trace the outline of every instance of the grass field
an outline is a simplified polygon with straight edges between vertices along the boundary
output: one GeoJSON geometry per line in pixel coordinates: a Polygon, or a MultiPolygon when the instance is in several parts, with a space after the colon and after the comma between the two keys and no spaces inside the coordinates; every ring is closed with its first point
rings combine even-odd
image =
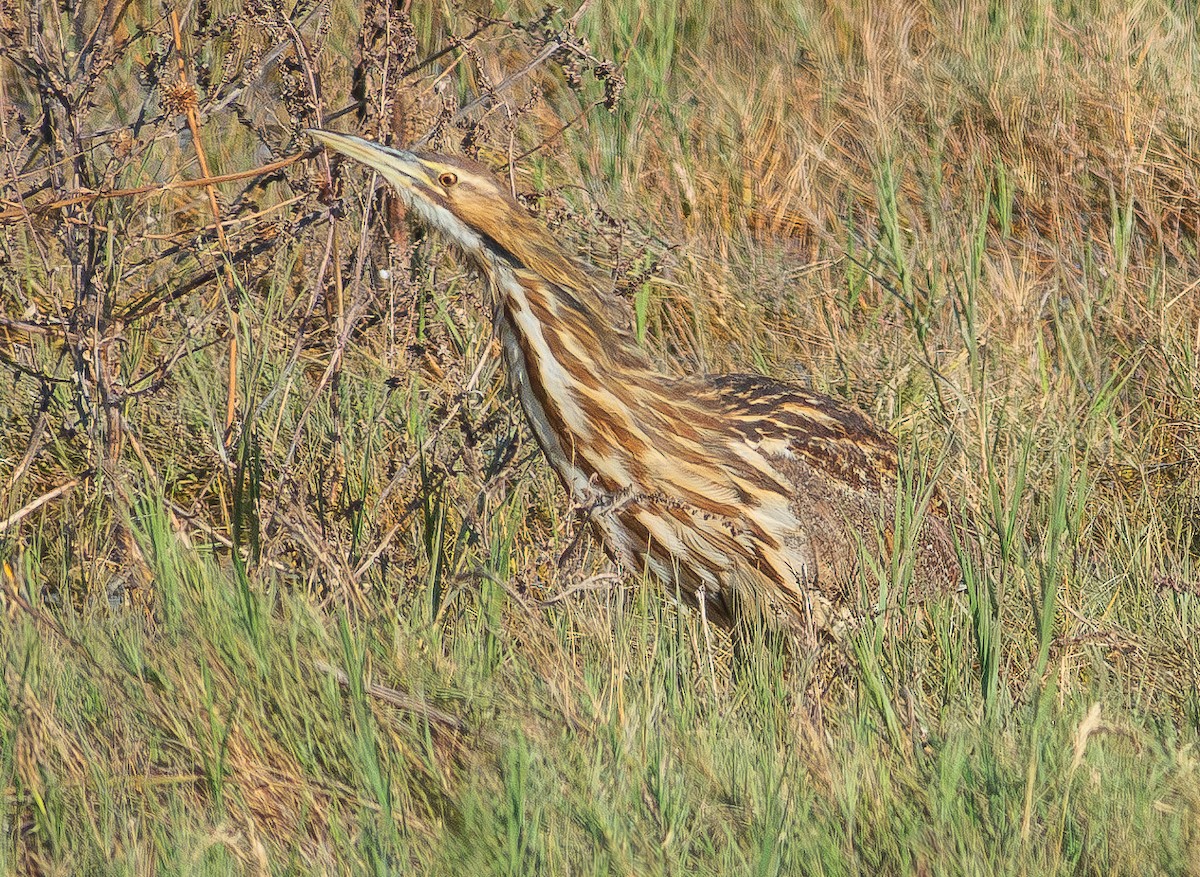
{"type": "Polygon", "coordinates": [[[206,2],[14,0],[0,5],[0,453],[2,870],[15,874],[1200,874],[1200,17],[1191,4],[1157,0],[829,0],[593,0],[584,8],[366,0],[206,2]],[[359,167],[329,162],[300,132],[316,125],[476,154],[503,172],[566,245],[611,272],[645,346],[667,371],[760,371],[850,400],[889,428],[976,523],[963,595],[882,615],[868,611],[846,640],[803,655],[763,645],[734,673],[730,641],[634,572],[614,570],[551,474],[507,389],[478,282],[443,241],[423,237],[359,167]]]}

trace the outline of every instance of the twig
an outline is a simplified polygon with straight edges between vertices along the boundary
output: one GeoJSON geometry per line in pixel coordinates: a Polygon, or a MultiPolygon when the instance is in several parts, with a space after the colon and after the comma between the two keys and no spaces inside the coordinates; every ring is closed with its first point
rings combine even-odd
{"type": "Polygon", "coordinates": [[[399,74],[398,78],[402,80],[416,73],[426,66],[434,62],[458,48],[461,44],[472,40],[489,27],[502,23],[500,19],[487,19],[481,23],[472,31],[449,45],[417,62],[399,74]]]}
{"type": "Polygon", "coordinates": [[[356,584],[383,552],[401,528],[408,520],[418,506],[412,504],[400,520],[392,526],[380,541],[376,549],[351,573],[356,584]]]}
{"type": "Polygon", "coordinates": [[[620,581],[621,575],[611,572],[597,574],[589,577],[577,585],[571,587],[547,599],[537,601],[537,605],[544,607],[552,605],[582,592],[598,590],[606,587],[613,582],[620,581]]]}
{"type": "MultiPolygon", "coordinates": [[[[256,65],[255,79],[261,78],[266,72],[270,65],[274,63],[286,49],[288,42],[280,42],[264,55],[256,65]]],[[[207,111],[211,113],[216,113],[225,109],[236,100],[250,87],[248,83],[235,88],[227,94],[217,103],[210,106],[207,111]]],[[[323,4],[315,2],[312,7],[303,17],[298,25],[302,27],[316,14],[323,4]]],[[[288,18],[287,23],[294,30],[295,26],[288,18]]],[[[297,52],[299,55],[299,49],[297,45],[297,52]]]]}
{"type": "MultiPolygon", "coordinates": [[[[482,106],[522,79],[547,60],[564,45],[565,34],[572,31],[592,1],[584,0],[568,20],[563,30],[546,44],[528,63],[477,98],[459,109],[449,121],[457,122],[476,109],[482,106]]],[[[426,145],[437,129],[436,127],[414,143],[416,147],[426,145]]]]}
{"type": "Polygon", "coordinates": [[[154,488],[164,499],[164,506],[168,514],[172,527],[185,548],[189,550],[194,550],[194,545],[182,522],[170,504],[166,502],[162,484],[153,465],[144,450],[131,423],[122,415],[121,425],[126,437],[135,453],[141,462],[154,488]]]}
{"type": "Polygon", "coordinates": [[[80,478],[75,478],[43,494],[27,504],[0,523],[0,534],[6,533],[10,528],[32,513],[68,492],[79,483],[80,478]]]}
{"type": "MultiPolygon", "coordinates": [[[[165,284],[152,292],[148,293],[127,307],[116,316],[117,320],[127,322],[143,317],[154,309],[185,297],[195,290],[205,286],[218,277],[218,273],[215,269],[206,271],[185,282],[165,284]]],[[[274,240],[258,240],[226,256],[226,261],[235,265],[259,255],[277,245],[274,240]]],[[[323,211],[313,211],[296,223],[297,229],[306,227],[327,214],[323,211]]],[[[65,325],[65,319],[61,322],[65,325]]]]}
{"type": "Polygon", "coordinates": [[[541,140],[538,144],[511,158],[507,166],[500,170],[506,170],[516,163],[521,161],[544,148],[581,120],[594,109],[604,103],[604,99],[597,99],[588,104],[571,119],[541,140]]]}
{"type": "Polygon", "coordinates": [[[0,223],[23,218],[27,215],[39,215],[79,204],[89,204],[98,200],[127,197],[150,193],[162,193],[194,187],[207,187],[217,184],[268,174],[290,165],[308,156],[311,152],[301,152],[249,170],[188,180],[178,180],[123,189],[77,192],[67,197],[43,204],[22,207],[20,203],[6,200],[0,203],[10,205],[0,212],[0,223]]]}
{"type": "Polygon", "coordinates": [[[706,585],[701,579],[696,595],[705,644],[705,652],[709,679],[714,699],[718,697],[717,685],[715,675],[715,666],[711,632],[706,609],[706,585]]]}
{"type": "Polygon", "coordinates": [[[30,440],[25,453],[10,475],[8,487],[10,491],[17,483],[41,450],[47,422],[46,407],[49,403],[45,403],[31,431],[30,440]]]}
{"type": "Polygon", "coordinates": [[[97,18],[96,22],[83,47],[78,53],[75,64],[71,72],[71,79],[77,78],[102,32],[106,30],[105,37],[111,37],[113,24],[123,18],[130,5],[132,5],[132,0],[123,0],[121,7],[114,11],[115,0],[107,0],[104,8],[97,18]]]}
{"type": "MultiPolygon", "coordinates": [[[[237,397],[238,315],[235,304],[236,284],[231,265],[227,258],[223,260],[229,306],[230,340],[227,380],[227,400],[225,426],[226,434],[231,429],[235,416],[237,397]]],[[[205,152],[200,137],[196,100],[185,101],[184,108],[202,176],[208,178],[210,174],[205,152]]],[[[178,12],[173,8],[170,13],[172,30],[178,61],[180,86],[192,89],[188,79],[178,12]]],[[[205,186],[215,224],[218,241],[223,255],[228,255],[229,245],[221,220],[221,215],[215,186],[210,183],[205,186]]]]}
{"type": "MultiPolygon", "coordinates": [[[[236,550],[232,540],[212,526],[206,523],[193,513],[164,497],[164,501],[168,510],[172,516],[172,524],[178,522],[179,528],[185,521],[191,526],[204,533],[215,543],[232,552],[236,550]]],[[[260,562],[277,572],[287,575],[295,574],[296,570],[272,559],[265,559],[260,562]]],[[[241,557],[244,563],[248,562],[246,557],[241,557]]],[[[185,539],[185,547],[191,539],[185,539]]],[[[184,535],[180,528],[179,533],[184,535]]]]}
{"type": "MultiPolygon", "coordinates": [[[[439,724],[461,734],[467,732],[468,728],[465,722],[457,717],[395,689],[374,683],[364,686],[365,693],[401,710],[418,716],[431,723],[439,724]]],[[[313,663],[316,668],[330,675],[343,687],[350,687],[350,678],[344,671],[324,661],[317,660],[313,663]]]]}
{"type": "MultiPolygon", "coordinates": [[[[334,389],[331,396],[331,418],[335,424],[333,456],[339,476],[330,480],[331,489],[330,504],[336,506],[337,493],[344,470],[343,425],[338,388],[341,377],[342,354],[358,314],[361,310],[358,284],[355,288],[356,297],[347,314],[345,291],[341,270],[340,243],[337,223],[330,223],[325,254],[315,280],[313,304],[317,292],[322,289],[326,270],[332,265],[332,277],[335,294],[336,316],[334,326],[338,344],[320,387],[304,410],[288,455],[289,463],[294,454],[303,429],[303,423],[312,408],[312,404],[328,382],[334,389]]],[[[312,56],[299,31],[290,19],[285,19],[285,26],[289,31],[297,59],[304,74],[312,100],[316,123],[319,127],[324,124],[319,75],[315,69],[312,56]]],[[[335,186],[328,149],[321,149],[318,153],[327,191],[334,192],[335,186]]],[[[368,214],[364,214],[364,246],[366,225],[368,214]]],[[[360,251],[359,264],[364,260],[360,251]]]]}
{"type": "Polygon", "coordinates": [[[302,437],[305,424],[315,407],[321,395],[339,369],[342,358],[349,342],[349,337],[359,316],[366,308],[366,301],[356,300],[352,304],[343,329],[339,336],[330,360],[316,388],[311,391],[310,398],[297,421],[292,441],[282,467],[285,472],[289,471],[302,437]]]}
{"type": "Polygon", "coordinates": [[[316,306],[324,276],[331,262],[335,241],[333,223],[330,223],[330,230],[325,242],[325,249],[317,271],[303,316],[299,320],[290,356],[271,389],[267,392],[253,413],[252,420],[257,420],[273,402],[276,396],[282,394],[277,410],[277,416],[271,436],[271,444],[277,442],[295,375],[295,369],[305,345],[308,321],[316,306]]]}
{"type": "Polygon", "coordinates": [[[413,454],[389,481],[380,494],[378,502],[382,503],[407,474],[411,468],[434,444],[448,424],[452,422],[466,397],[477,384],[484,366],[493,358],[494,345],[489,345],[488,350],[481,358],[456,402],[449,408],[439,424],[427,438],[417,453],[413,454]]]}

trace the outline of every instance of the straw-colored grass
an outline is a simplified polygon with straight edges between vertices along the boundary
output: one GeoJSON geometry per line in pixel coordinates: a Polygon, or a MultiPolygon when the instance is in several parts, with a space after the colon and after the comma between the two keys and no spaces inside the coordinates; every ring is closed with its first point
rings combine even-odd
{"type": "Polygon", "coordinates": [[[6,873],[885,874],[1200,873],[1200,576],[1200,291],[1200,37],[1195,10],[1168,0],[981,3],[592,0],[585,8],[358,2],[25,2],[0,6],[0,550],[6,616],[0,626],[0,782],[5,804],[0,860],[6,873]],[[361,168],[327,161],[300,132],[314,124],[478,154],[504,172],[567,246],[611,271],[646,346],[667,371],[761,371],[849,399],[890,428],[977,523],[962,596],[861,621],[845,641],[802,655],[765,641],[735,668],[729,641],[634,572],[613,569],[550,473],[508,392],[477,282],[442,241],[424,238],[361,168]]]}

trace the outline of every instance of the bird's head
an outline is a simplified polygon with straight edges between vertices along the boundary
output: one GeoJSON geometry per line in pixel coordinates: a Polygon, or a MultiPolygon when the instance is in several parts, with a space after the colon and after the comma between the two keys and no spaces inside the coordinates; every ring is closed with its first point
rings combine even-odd
{"type": "Polygon", "coordinates": [[[526,268],[552,282],[573,289],[589,283],[586,274],[565,255],[554,239],[535,221],[486,166],[472,160],[427,152],[395,149],[354,136],[310,128],[309,135],[328,148],[362,162],[382,175],[426,224],[448,237],[486,269],[497,258],[504,259],[515,268],[526,268]]]}

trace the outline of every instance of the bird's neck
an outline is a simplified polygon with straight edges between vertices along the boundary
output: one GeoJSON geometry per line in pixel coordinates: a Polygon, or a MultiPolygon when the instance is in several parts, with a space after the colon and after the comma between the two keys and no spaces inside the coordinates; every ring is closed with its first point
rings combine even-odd
{"type": "Polygon", "coordinates": [[[611,393],[611,387],[658,377],[644,354],[633,345],[629,332],[617,323],[616,308],[594,287],[566,289],[531,272],[505,265],[492,265],[487,272],[495,295],[495,330],[503,348],[512,383],[537,440],[562,481],[578,501],[623,487],[599,461],[613,459],[609,438],[603,434],[611,425],[631,422],[634,415],[620,395],[611,393]]]}

